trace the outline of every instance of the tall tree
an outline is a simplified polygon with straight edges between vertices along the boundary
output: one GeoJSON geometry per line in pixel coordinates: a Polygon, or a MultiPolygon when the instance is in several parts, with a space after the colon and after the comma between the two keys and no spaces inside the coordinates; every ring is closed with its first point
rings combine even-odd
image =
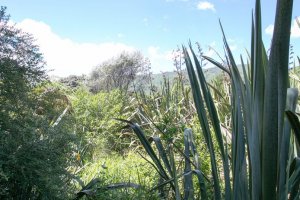
{"type": "Polygon", "coordinates": [[[38,47],[34,44],[34,40],[32,36],[18,29],[9,23],[9,15],[6,14],[6,8],[1,6],[0,11],[0,199],[44,199],[42,198],[57,199],[63,192],[61,191],[66,189],[65,185],[68,174],[65,169],[69,165],[68,160],[71,150],[71,134],[67,126],[63,123],[56,125],[55,121],[69,104],[64,100],[64,96],[59,91],[50,89],[40,85],[47,82],[47,75],[44,68],[45,63],[38,47]]]}
{"type": "Polygon", "coordinates": [[[150,68],[150,64],[148,60],[144,58],[142,54],[138,51],[133,53],[128,53],[124,52],[118,56],[100,64],[96,69],[92,71],[91,76],[91,91],[96,92],[103,90],[108,91],[114,89],[119,89],[122,91],[127,91],[131,83],[136,80],[139,75],[142,76],[148,72],[150,68]]]}

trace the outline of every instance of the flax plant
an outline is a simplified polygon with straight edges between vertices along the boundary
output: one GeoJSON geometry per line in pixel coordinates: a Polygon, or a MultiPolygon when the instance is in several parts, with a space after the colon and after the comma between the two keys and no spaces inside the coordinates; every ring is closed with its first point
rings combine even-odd
{"type": "MultiPolygon", "coordinates": [[[[230,86],[230,97],[229,106],[231,114],[230,118],[231,128],[225,132],[220,125],[220,114],[217,109],[221,107],[215,104],[212,93],[216,93],[218,89],[207,83],[202,68],[202,59],[198,59],[190,43],[188,48],[184,46],[182,48],[190,82],[196,110],[206,145],[210,155],[211,175],[214,199],[239,200],[256,199],[281,199],[300,199],[300,161],[299,157],[300,123],[295,112],[298,96],[298,89],[289,87],[289,47],[293,0],[278,0],[277,5],[273,38],[269,57],[267,54],[262,41],[261,12],[260,1],[256,0],[255,13],[252,20],[251,49],[247,63],[241,57],[242,70],[241,74],[227,42],[222,25],[220,24],[223,36],[224,46],[226,56],[225,63],[220,63],[212,58],[202,56],[207,60],[223,70],[229,78],[230,86]],[[222,167],[217,162],[219,156],[221,157],[222,167]],[[229,131],[231,137],[225,137],[229,131]],[[214,137],[217,142],[212,142],[214,137]]],[[[135,131],[164,181],[159,187],[169,183],[175,192],[174,199],[181,199],[178,189],[178,178],[182,176],[174,174],[174,167],[169,167],[173,164],[162,164],[159,157],[166,157],[161,153],[157,155],[139,127],[131,122],[125,121],[135,131]]],[[[194,195],[188,193],[194,190],[190,179],[186,176],[195,171],[199,172],[200,198],[207,199],[207,188],[204,183],[204,175],[201,171],[201,166],[197,167],[196,160],[192,161],[185,153],[187,159],[185,171],[184,199],[194,199],[194,195]],[[193,163],[194,169],[191,169],[188,163],[193,163]]],[[[187,144],[188,138],[185,134],[185,144],[187,144]]],[[[189,148],[196,148],[191,144],[189,148]]]]}
{"type": "MultiPolygon", "coordinates": [[[[211,132],[208,126],[210,121],[214,130],[222,156],[225,186],[225,199],[287,199],[292,196],[299,198],[299,183],[293,179],[292,174],[299,179],[298,159],[296,154],[290,149],[294,146],[289,122],[285,116],[285,109],[290,110],[287,115],[293,115],[289,119],[297,123],[297,117],[293,114],[296,106],[298,91],[292,88],[288,89],[289,84],[288,75],[289,47],[292,6],[293,2],[288,0],[278,0],[276,13],[274,33],[269,58],[262,43],[261,28],[261,14],[260,1],[256,0],[255,13],[252,24],[252,32],[251,55],[246,65],[241,58],[243,73],[240,73],[227,41],[221,25],[226,53],[226,66],[210,58],[205,58],[229,74],[231,82],[231,116],[232,120],[231,141],[231,161],[229,166],[228,160],[228,152],[226,152],[218,119],[208,86],[203,75],[201,63],[196,56],[190,44],[191,57],[186,47],[183,47],[184,54],[199,118],[205,138],[211,154],[212,166],[216,165],[215,160],[216,149],[211,142],[211,132]],[[230,166],[231,174],[227,173],[230,166]]],[[[212,171],[214,186],[214,199],[221,199],[220,180],[216,167],[212,167],[212,171]]]]}

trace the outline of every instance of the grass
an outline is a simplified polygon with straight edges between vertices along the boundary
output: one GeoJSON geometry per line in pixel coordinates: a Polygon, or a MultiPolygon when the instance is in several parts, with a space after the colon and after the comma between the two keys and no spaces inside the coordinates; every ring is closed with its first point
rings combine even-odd
{"type": "Polygon", "coordinates": [[[157,193],[149,193],[149,191],[155,184],[158,180],[157,178],[157,174],[150,164],[146,161],[142,159],[137,153],[130,153],[125,156],[121,156],[117,154],[108,155],[100,156],[96,162],[90,163],[83,168],[80,173],[82,178],[83,183],[83,187],[85,187],[84,196],[79,198],[91,198],[112,200],[115,199],[122,199],[126,200],[133,199],[158,199],[157,193]]]}

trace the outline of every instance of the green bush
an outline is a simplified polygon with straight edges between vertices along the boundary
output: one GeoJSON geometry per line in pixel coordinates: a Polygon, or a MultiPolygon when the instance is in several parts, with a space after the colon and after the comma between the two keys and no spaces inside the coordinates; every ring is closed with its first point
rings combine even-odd
{"type": "Polygon", "coordinates": [[[96,94],[93,94],[82,88],[75,91],[70,97],[72,104],[73,115],[75,119],[74,126],[75,133],[81,138],[82,138],[80,154],[82,154],[82,158],[89,160],[97,160],[97,155],[104,152],[108,153],[111,151],[116,151],[122,153],[123,147],[127,147],[129,144],[122,144],[125,142],[119,138],[124,136],[120,132],[120,127],[118,122],[112,118],[123,117],[127,117],[131,110],[126,105],[128,100],[117,90],[106,92],[100,92],[96,94]]]}
{"type": "Polygon", "coordinates": [[[47,82],[47,77],[44,68],[44,62],[37,46],[33,45],[33,38],[29,35],[20,31],[13,26],[8,25],[9,18],[5,12],[5,8],[1,7],[0,12],[0,44],[1,48],[0,53],[0,199],[64,199],[71,193],[72,189],[68,184],[70,179],[67,167],[73,164],[71,156],[74,139],[68,124],[71,120],[67,115],[58,123],[57,119],[68,106],[68,102],[64,102],[64,95],[58,91],[52,91],[51,87],[43,84],[47,82]]]}

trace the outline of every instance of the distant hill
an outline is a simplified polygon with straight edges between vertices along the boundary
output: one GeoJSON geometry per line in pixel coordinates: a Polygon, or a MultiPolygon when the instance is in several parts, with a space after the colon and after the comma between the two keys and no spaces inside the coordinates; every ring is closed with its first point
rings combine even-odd
{"type": "MultiPolygon", "coordinates": [[[[177,72],[175,71],[171,72],[167,72],[163,73],[155,74],[152,75],[152,82],[155,86],[159,86],[163,81],[163,79],[164,75],[167,79],[172,80],[176,77],[177,77],[177,72]]],[[[222,72],[222,70],[217,67],[211,67],[209,68],[203,69],[204,73],[204,75],[207,81],[210,81],[215,77],[221,74],[222,72]]],[[[183,73],[186,79],[188,80],[188,74],[186,70],[187,69],[183,70],[183,73]]]]}
{"type": "MultiPolygon", "coordinates": [[[[90,81],[88,76],[84,75],[79,76],[73,75],[69,75],[71,76],[60,78],[61,77],[52,76],[51,75],[50,80],[55,82],[59,82],[66,86],[73,88],[75,88],[81,85],[87,86],[87,88],[90,88],[90,81]]],[[[152,74],[152,84],[157,87],[160,88],[161,85],[164,81],[164,77],[165,77],[172,82],[174,78],[178,76],[178,73],[175,71],[171,72],[168,72],[156,74],[152,74]]],[[[211,67],[203,70],[204,72],[205,77],[207,81],[211,81],[213,78],[221,74],[222,73],[221,69],[220,69],[216,67],[211,67]]],[[[186,80],[186,84],[189,84],[188,76],[187,69],[183,70],[183,74],[186,80]]],[[[144,82],[144,84],[142,81],[142,87],[147,91],[149,88],[149,84],[144,82]]]]}

